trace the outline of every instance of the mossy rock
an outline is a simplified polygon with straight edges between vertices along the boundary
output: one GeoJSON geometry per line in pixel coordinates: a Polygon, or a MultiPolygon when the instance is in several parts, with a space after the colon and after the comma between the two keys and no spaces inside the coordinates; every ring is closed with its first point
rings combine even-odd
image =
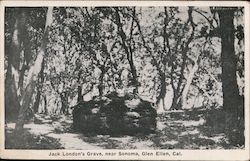
{"type": "Polygon", "coordinates": [[[151,103],[132,96],[126,96],[120,97],[114,94],[103,97],[97,97],[87,102],[82,101],[75,106],[73,110],[73,125],[74,129],[82,132],[88,134],[97,134],[120,135],[135,135],[139,133],[149,133],[154,131],[156,127],[156,111],[151,105],[151,103]]]}

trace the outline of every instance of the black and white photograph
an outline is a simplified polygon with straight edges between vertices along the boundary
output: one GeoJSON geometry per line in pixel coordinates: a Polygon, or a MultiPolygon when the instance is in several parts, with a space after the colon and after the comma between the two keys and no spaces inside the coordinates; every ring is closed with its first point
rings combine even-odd
{"type": "MultiPolygon", "coordinates": [[[[249,108],[248,96],[249,88],[246,72],[249,68],[246,57],[249,52],[249,39],[246,43],[246,23],[249,19],[249,4],[243,3],[239,5],[206,5],[206,1],[200,5],[144,5],[115,5],[94,5],[75,5],[46,4],[31,6],[26,1],[27,5],[2,5],[2,36],[1,71],[3,102],[1,106],[3,119],[1,130],[3,134],[3,150],[33,150],[41,152],[46,151],[48,156],[54,157],[73,156],[78,155],[81,159],[114,156],[126,159],[126,157],[143,158],[150,156],[165,158],[181,155],[181,150],[200,150],[204,151],[219,150],[249,150],[248,120],[249,108]],[[61,151],[59,150],[73,150],[73,152],[61,151]],[[110,155],[104,151],[109,150],[110,155]]],[[[4,155],[7,159],[13,157],[4,155]]]]}

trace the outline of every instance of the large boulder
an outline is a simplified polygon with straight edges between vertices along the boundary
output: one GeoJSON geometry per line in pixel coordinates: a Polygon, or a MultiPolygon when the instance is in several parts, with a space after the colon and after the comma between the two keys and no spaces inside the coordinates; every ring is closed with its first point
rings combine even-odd
{"type": "Polygon", "coordinates": [[[73,113],[73,128],[87,134],[102,134],[117,135],[121,135],[125,134],[132,135],[140,133],[149,133],[154,131],[156,127],[156,111],[151,105],[151,103],[140,99],[133,95],[127,95],[121,97],[113,93],[104,97],[97,97],[87,102],[83,101],[74,106],[73,113]]]}

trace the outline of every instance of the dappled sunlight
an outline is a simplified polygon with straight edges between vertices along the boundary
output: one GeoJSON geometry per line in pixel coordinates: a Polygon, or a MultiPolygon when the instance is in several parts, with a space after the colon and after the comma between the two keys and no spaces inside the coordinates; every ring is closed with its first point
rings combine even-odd
{"type": "Polygon", "coordinates": [[[157,124],[157,128],[158,130],[162,130],[167,126],[165,122],[161,121],[158,121],[157,124]]]}
{"type": "Polygon", "coordinates": [[[36,135],[42,135],[50,133],[52,133],[54,130],[53,126],[52,126],[48,124],[38,124],[30,123],[32,124],[27,124],[23,127],[29,129],[28,131],[36,135]]]}
{"type": "Polygon", "coordinates": [[[196,121],[191,120],[185,121],[173,121],[178,124],[179,123],[180,123],[186,127],[195,126],[199,126],[204,124],[205,122],[205,120],[201,118],[200,120],[196,121]]]}
{"type": "Polygon", "coordinates": [[[78,138],[82,135],[80,134],[66,133],[60,134],[56,134],[50,133],[52,134],[47,135],[54,138],[60,139],[60,142],[65,149],[80,150],[88,149],[89,150],[94,149],[92,150],[97,149],[102,149],[98,147],[87,143],[85,142],[81,139],[78,138]]]}
{"type": "Polygon", "coordinates": [[[79,138],[83,141],[94,145],[100,147],[98,148],[107,149],[119,149],[124,147],[125,148],[127,147],[132,148],[132,146],[129,146],[131,145],[125,143],[125,145],[122,141],[111,138],[113,137],[105,136],[95,136],[91,137],[89,136],[79,135],[79,138]]]}
{"type": "MultiPolygon", "coordinates": [[[[71,115],[67,115],[58,117],[41,115],[36,115],[39,120],[47,120],[42,122],[34,120],[37,124],[32,122],[25,124],[24,128],[30,135],[39,136],[37,144],[40,144],[41,139],[44,145],[50,144],[49,140],[54,139],[58,141],[58,147],[68,149],[82,150],[101,149],[215,149],[236,148],[231,146],[224,133],[216,133],[210,134],[209,130],[212,128],[205,124],[204,115],[200,110],[194,111],[191,113],[188,109],[183,111],[175,112],[167,112],[157,117],[157,128],[155,132],[147,135],[142,134],[132,135],[118,135],[120,136],[84,134],[76,132],[72,129],[71,115]],[[180,116],[182,116],[182,120],[180,120],[180,116]],[[48,120],[51,123],[47,123],[48,120]]],[[[8,123],[6,126],[6,131],[9,136],[12,133],[15,127],[15,123],[8,123]]]]}
{"type": "Polygon", "coordinates": [[[152,148],[153,142],[150,140],[146,141],[141,141],[133,144],[136,148],[137,149],[141,149],[150,150],[154,149],[152,148]]]}
{"type": "Polygon", "coordinates": [[[6,129],[14,129],[15,127],[15,123],[10,123],[6,124],[5,130],[6,129]]]}
{"type": "Polygon", "coordinates": [[[199,136],[201,137],[199,138],[210,139],[217,143],[226,142],[228,142],[226,138],[225,134],[219,134],[211,137],[209,137],[202,135],[199,136]]]}
{"type": "Polygon", "coordinates": [[[182,133],[178,136],[190,135],[188,134],[192,135],[199,134],[201,132],[196,129],[195,129],[191,131],[186,131],[180,132],[182,133]]]}
{"type": "Polygon", "coordinates": [[[174,145],[178,143],[178,141],[174,140],[170,140],[172,141],[167,141],[163,143],[163,145],[166,144],[174,145]]]}

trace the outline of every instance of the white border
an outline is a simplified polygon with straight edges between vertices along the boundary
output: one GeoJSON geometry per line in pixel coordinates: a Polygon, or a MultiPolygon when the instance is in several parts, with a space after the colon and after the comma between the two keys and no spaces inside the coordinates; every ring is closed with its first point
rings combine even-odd
{"type": "Polygon", "coordinates": [[[23,159],[75,159],[98,160],[113,160],[117,159],[122,160],[250,160],[249,155],[249,95],[249,68],[250,70],[249,61],[249,48],[250,44],[249,39],[250,34],[249,30],[250,28],[249,24],[250,16],[249,12],[250,6],[248,2],[240,1],[0,1],[0,44],[0,104],[0,120],[1,118],[0,125],[1,129],[0,142],[0,158],[23,159]],[[245,150],[177,150],[179,149],[171,150],[5,150],[4,147],[4,78],[4,7],[8,7],[14,6],[57,6],[244,6],[245,8],[245,44],[245,125],[246,131],[245,150]],[[155,155],[151,157],[150,156],[132,157],[127,156],[113,157],[102,156],[102,157],[85,156],[65,157],[67,156],[53,157],[49,156],[49,152],[61,152],[59,153],[68,152],[114,152],[116,151],[137,152],[141,153],[143,151],[152,152],[159,151],[168,152],[171,154],[174,152],[179,152],[183,155],[179,156],[160,156],[156,157],[155,155]]]}

